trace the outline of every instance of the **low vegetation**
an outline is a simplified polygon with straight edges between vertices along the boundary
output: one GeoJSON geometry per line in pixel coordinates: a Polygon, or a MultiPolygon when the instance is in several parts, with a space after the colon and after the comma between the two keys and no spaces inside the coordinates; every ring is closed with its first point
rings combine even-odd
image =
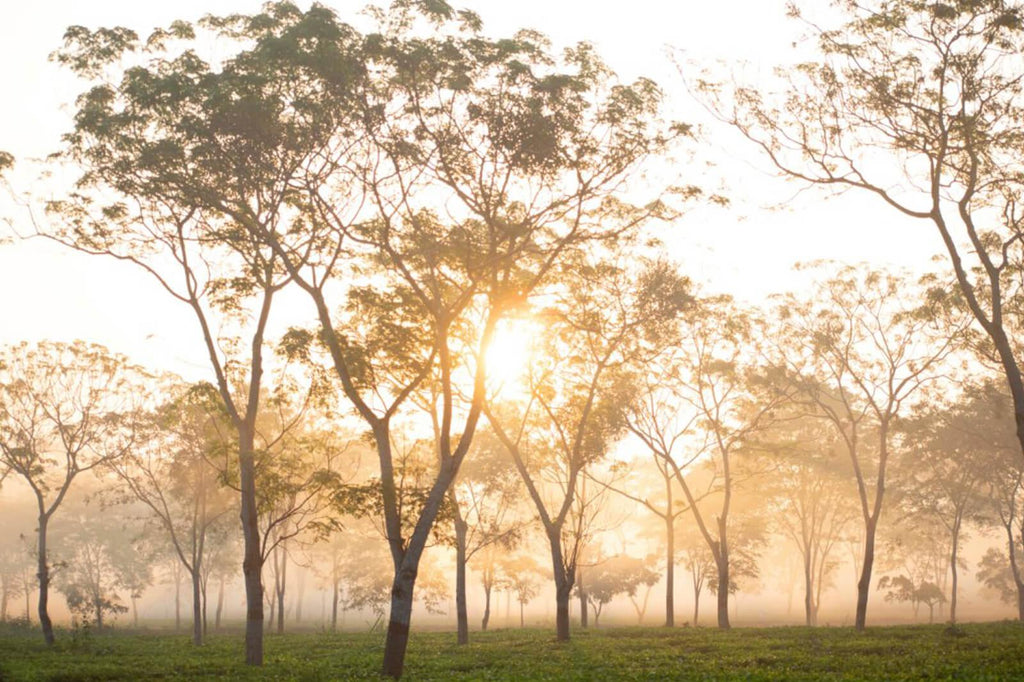
{"type": "MultiPolygon", "coordinates": [[[[724,631],[701,628],[616,628],[582,631],[570,642],[557,642],[549,630],[503,630],[479,633],[468,646],[458,646],[452,633],[414,633],[411,638],[407,680],[652,680],[681,679],[807,680],[1024,679],[1024,628],[1016,622],[982,624],[879,627],[854,635],[849,628],[780,627],[724,631]]],[[[56,648],[47,648],[35,632],[7,629],[0,638],[0,680],[96,680],[181,679],[312,680],[379,679],[378,664],[383,648],[383,637],[375,633],[306,633],[267,637],[265,665],[257,669],[243,665],[241,653],[243,643],[237,635],[214,635],[203,648],[192,648],[186,635],[77,630],[58,638],[56,648]]]]}

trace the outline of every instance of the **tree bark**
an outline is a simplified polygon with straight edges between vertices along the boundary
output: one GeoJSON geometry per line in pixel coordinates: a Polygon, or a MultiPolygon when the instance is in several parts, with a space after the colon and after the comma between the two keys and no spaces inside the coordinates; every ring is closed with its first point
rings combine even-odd
{"type": "Polygon", "coordinates": [[[243,570],[246,598],[245,661],[247,665],[263,665],[263,603],[264,597],[261,576],[262,566],[261,540],[259,531],[256,501],[255,468],[253,447],[254,437],[249,429],[240,429],[240,452],[239,457],[241,492],[241,518],[244,543],[243,570]]]}
{"type": "Polygon", "coordinates": [[[285,616],[285,597],[286,583],[287,561],[287,552],[282,543],[279,566],[275,583],[277,604],[277,634],[284,634],[285,616]]]}
{"type": "Polygon", "coordinates": [[[38,520],[38,529],[37,572],[39,592],[38,607],[38,614],[44,638],[47,645],[53,645],[55,640],[52,622],[48,613],[48,603],[50,576],[47,555],[47,534],[49,515],[41,514],[38,520]]]}
{"type": "Polygon", "coordinates": [[[410,559],[408,552],[393,580],[389,623],[386,638],[382,674],[398,679],[402,675],[406,650],[409,636],[415,581],[420,556],[410,559]]]}
{"type": "Polygon", "coordinates": [[[877,519],[869,519],[866,524],[865,544],[861,575],[857,585],[858,592],[855,621],[855,627],[857,631],[863,631],[866,626],[866,617],[867,607],[870,590],[874,556],[877,519]]]}
{"type": "MultiPolygon", "coordinates": [[[[556,641],[570,641],[570,635],[569,602],[571,593],[572,585],[570,580],[564,576],[560,578],[556,576],[556,641]]],[[[557,570],[562,571],[561,566],[557,570]]]]}
{"type": "Polygon", "coordinates": [[[337,630],[338,605],[340,596],[339,591],[339,581],[337,578],[333,580],[332,587],[332,603],[331,626],[331,632],[336,632],[337,630]]]}
{"type": "Polygon", "coordinates": [[[950,558],[952,574],[950,608],[950,623],[956,625],[957,594],[958,588],[958,569],[957,564],[960,524],[960,520],[958,517],[954,522],[952,542],[951,559],[950,558]]]}
{"type": "Polygon", "coordinates": [[[449,493],[454,509],[455,516],[454,523],[456,546],[456,602],[457,624],[457,641],[459,645],[469,644],[469,635],[466,576],[467,572],[467,539],[468,525],[463,518],[453,488],[449,493]]]}
{"type": "Polygon", "coordinates": [[[582,630],[588,628],[588,605],[587,594],[584,588],[583,575],[582,567],[577,567],[577,580],[576,584],[580,605],[580,622],[582,630]]]}
{"type": "Polygon", "coordinates": [[[222,577],[219,582],[218,597],[215,614],[215,629],[219,631],[221,624],[221,620],[225,589],[224,578],[222,577]]]}
{"type": "Polygon", "coordinates": [[[201,575],[197,566],[191,573],[192,583],[193,618],[192,627],[192,641],[195,646],[201,646],[203,642],[202,621],[201,582],[201,575]]]}
{"type": "Polygon", "coordinates": [[[717,562],[717,566],[719,581],[717,595],[717,624],[720,629],[727,629],[731,628],[728,610],[729,602],[728,598],[729,594],[729,565],[727,555],[723,554],[717,562]]]}
{"type": "Polygon", "coordinates": [[[815,618],[815,606],[813,596],[813,579],[811,567],[811,557],[809,549],[805,552],[804,561],[805,593],[804,603],[805,605],[805,625],[809,627],[816,625],[815,618]]]}
{"type": "Polygon", "coordinates": [[[484,584],[485,594],[485,607],[481,625],[482,630],[486,631],[489,623],[491,608],[491,594],[492,588],[491,584],[484,584]]]}
{"type": "Polygon", "coordinates": [[[665,627],[674,627],[674,573],[675,555],[674,532],[674,518],[671,513],[671,508],[665,518],[666,522],[667,552],[666,555],[666,606],[665,627]]]}

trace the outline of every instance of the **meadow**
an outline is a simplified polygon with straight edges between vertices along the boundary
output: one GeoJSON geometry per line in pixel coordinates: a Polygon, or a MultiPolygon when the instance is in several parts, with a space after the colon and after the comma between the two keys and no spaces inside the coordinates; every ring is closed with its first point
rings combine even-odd
{"type": "MultiPolygon", "coordinates": [[[[571,642],[557,643],[551,630],[531,629],[474,633],[470,646],[457,647],[453,632],[414,633],[410,642],[404,680],[1003,680],[1024,679],[1024,628],[1017,622],[966,624],[955,629],[945,625],[876,627],[858,635],[852,628],[739,628],[728,631],[700,628],[612,628],[574,632],[571,642]]],[[[380,633],[302,633],[267,636],[265,665],[257,670],[242,664],[243,646],[239,633],[211,635],[208,644],[195,650],[186,635],[109,630],[104,632],[81,630],[59,632],[57,646],[48,650],[37,632],[7,627],[0,635],[0,681],[196,680],[341,680],[378,679],[384,640],[380,633]]]]}

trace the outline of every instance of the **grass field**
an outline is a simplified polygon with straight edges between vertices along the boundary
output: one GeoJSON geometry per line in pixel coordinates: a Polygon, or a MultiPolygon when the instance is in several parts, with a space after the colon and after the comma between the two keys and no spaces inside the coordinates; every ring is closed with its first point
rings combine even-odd
{"type": "MultiPolygon", "coordinates": [[[[572,642],[559,644],[548,630],[508,630],[474,634],[470,646],[457,647],[453,633],[413,633],[404,678],[408,680],[899,680],[1024,680],[1024,628],[1018,623],[967,624],[955,632],[942,625],[871,628],[861,635],[849,628],[746,628],[723,632],[712,629],[613,628],[574,632],[572,642]]],[[[0,681],[40,680],[323,680],[378,679],[383,645],[381,634],[304,634],[268,635],[266,642],[266,664],[258,670],[243,666],[241,635],[217,635],[199,650],[192,648],[186,635],[61,632],[55,649],[46,649],[38,632],[10,629],[0,631],[0,681]]]]}

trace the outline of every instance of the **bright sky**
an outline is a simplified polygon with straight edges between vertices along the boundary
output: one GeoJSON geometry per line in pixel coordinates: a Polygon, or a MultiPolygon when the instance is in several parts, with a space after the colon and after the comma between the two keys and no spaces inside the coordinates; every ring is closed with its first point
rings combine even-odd
{"type": "MultiPolygon", "coordinates": [[[[688,183],[713,186],[724,173],[730,179],[724,190],[734,202],[729,209],[698,208],[675,228],[667,241],[672,254],[695,280],[707,282],[707,290],[728,292],[754,300],[799,282],[790,271],[794,261],[827,258],[921,267],[941,245],[926,225],[910,223],[862,196],[822,202],[815,191],[795,196],[798,188],[775,179],[760,160],[732,133],[708,120],[687,97],[680,75],[670,59],[668,45],[685,49],[685,57],[710,64],[715,60],[745,60],[748,78],[791,58],[800,27],[785,18],[785,0],[633,0],[627,3],[598,0],[464,0],[462,4],[480,13],[490,34],[505,33],[527,26],[546,33],[560,46],[587,39],[623,79],[645,74],[660,83],[684,117],[702,116],[706,141],[718,167],[712,170],[697,162],[682,172],[688,183]],[[787,209],[770,211],[765,207],[793,198],[787,209]]],[[[165,367],[198,379],[208,371],[193,318],[141,274],[107,260],[84,257],[36,241],[0,246],[0,342],[43,338],[98,341],[150,367],[165,367]]],[[[36,0],[32,2],[6,2],[0,12],[0,87],[6,103],[0,110],[0,148],[20,158],[40,158],[58,148],[60,134],[70,128],[70,105],[78,89],[74,80],[46,60],[68,25],[105,26],[122,24],[143,32],[176,19],[195,19],[206,13],[254,12],[259,0],[178,0],[172,3],[128,2],[121,0],[36,0]]],[[[45,195],[45,186],[15,174],[15,188],[45,195]]],[[[0,203],[0,210],[27,231],[25,213],[0,203]]],[[[343,14],[356,11],[364,2],[326,0],[343,14]]]]}

